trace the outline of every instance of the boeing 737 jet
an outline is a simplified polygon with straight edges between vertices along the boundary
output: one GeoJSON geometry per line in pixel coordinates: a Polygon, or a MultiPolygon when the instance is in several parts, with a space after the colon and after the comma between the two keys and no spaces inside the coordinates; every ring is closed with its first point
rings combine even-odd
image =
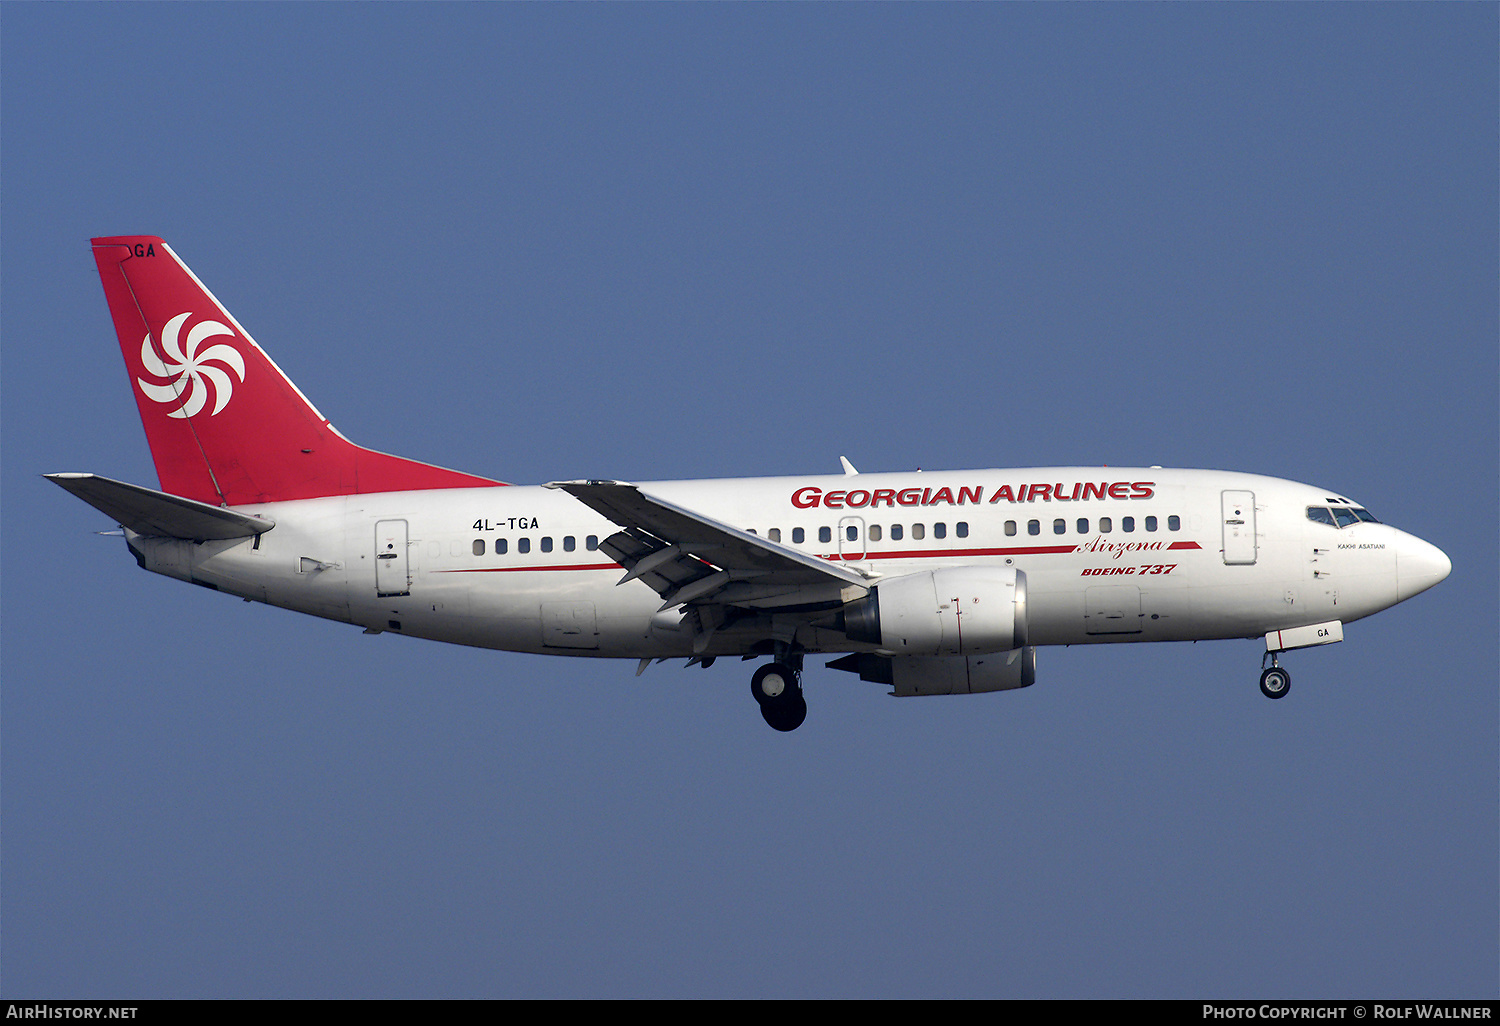
{"type": "Polygon", "coordinates": [[[778,730],[794,730],[807,714],[800,680],[806,655],[837,654],[828,666],[886,686],[897,696],[955,695],[1023,688],[1035,682],[1037,647],[1074,644],[1264,638],[1260,690],[1284,698],[1291,684],[1280,653],[1343,640],[1345,627],[1444,581],[1451,562],[1436,546],[1378,521],[1363,505],[1335,491],[1265,476],[1221,471],[1079,467],[861,474],[845,459],[842,475],[635,483],[589,479],[520,487],[362,448],[341,436],[161,238],[134,236],[93,239],[93,252],[159,478],[159,490],[78,472],[47,476],[118,523],[137,563],[147,570],[245,598],[383,632],[506,651],[638,660],[637,674],[657,659],[708,665],[719,657],[764,658],[750,686],[765,721],[778,730]]]}

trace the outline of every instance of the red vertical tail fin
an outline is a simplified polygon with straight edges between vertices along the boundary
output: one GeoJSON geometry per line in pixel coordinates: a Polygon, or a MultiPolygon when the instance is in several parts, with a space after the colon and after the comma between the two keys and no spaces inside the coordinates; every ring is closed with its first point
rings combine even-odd
{"type": "Polygon", "coordinates": [[[93,250],[163,491],[220,506],[336,495],[434,488],[493,486],[499,482],[365,449],[339,434],[160,238],[145,236],[93,238],[93,250]]]}

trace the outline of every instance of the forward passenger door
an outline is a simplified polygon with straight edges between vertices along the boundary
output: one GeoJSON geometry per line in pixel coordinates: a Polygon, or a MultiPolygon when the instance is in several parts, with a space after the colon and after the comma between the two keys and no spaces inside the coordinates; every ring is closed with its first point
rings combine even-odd
{"type": "Polygon", "coordinates": [[[1254,565],[1257,559],[1256,517],[1253,491],[1225,490],[1221,494],[1223,562],[1227,565],[1254,565]]]}

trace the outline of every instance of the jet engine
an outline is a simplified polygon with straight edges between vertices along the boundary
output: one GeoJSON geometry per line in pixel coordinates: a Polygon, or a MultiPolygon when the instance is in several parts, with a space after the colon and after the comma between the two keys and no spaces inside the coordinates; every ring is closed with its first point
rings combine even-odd
{"type": "Polygon", "coordinates": [[[1028,646],[1013,651],[972,656],[903,656],[885,657],[870,653],[854,653],[826,664],[831,668],[860,674],[860,679],[893,685],[892,695],[900,697],[983,693],[1029,687],[1035,682],[1036,648],[1028,646]]]}
{"type": "Polygon", "coordinates": [[[877,645],[885,655],[950,656],[1004,652],[1027,646],[1028,634],[1025,573],[1012,568],[966,566],[938,569],[881,581],[863,598],[846,604],[841,611],[842,630],[850,640],[877,645]]]}

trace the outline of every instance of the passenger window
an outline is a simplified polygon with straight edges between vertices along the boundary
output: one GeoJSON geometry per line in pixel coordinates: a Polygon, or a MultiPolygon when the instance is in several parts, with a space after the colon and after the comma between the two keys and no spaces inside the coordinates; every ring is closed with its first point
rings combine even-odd
{"type": "Polygon", "coordinates": [[[1101,533],[1110,533],[1112,530],[1112,519],[1109,517],[1101,517],[1099,520],[1099,529],[1101,533]]]}
{"type": "Polygon", "coordinates": [[[778,543],[781,541],[781,531],[777,528],[773,528],[768,530],[767,534],[768,540],[778,543]]]}
{"type": "Polygon", "coordinates": [[[1333,508],[1333,514],[1337,522],[1337,526],[1341,528],[1356,523],[1358,519],[1351,510],[1339,507],[1333,508]]]}
{"type": "Polygon", "coordinates": [[[1089,520],[1086,518],[1079,518],[1076,523],[1077,534],[1085,534],[1089,533],[1089,520]]]}
{"type": "Polygon", "coordinates": [[[803,544],[805,539],[805,532],[803,528],[799,527],[793,529],[792,534],[792,540],[794,544],[803,544]]]}
{"type": "Polygon", "coordinates": [[[1135,518],[1127,516],[1122,518],[1122,532],[1127,533],[1132,533],[1135,529],[1135,518]]]}
{"type": "Polygon", "coordinates": [[[753,535],[757,535],[756,530],[752,528],[748,528],[746,532],[753,535]]]}
{"type": "Polygon", "coordinates": [[[1158,522],[1156,516],[1149,516],[1145,518],[1145,528],[1147,532],[1155,532],[1158,527],[1158,522]]]}
{"type": "Polygon", "coordinates": [[[867,532],[868,540],[873,541],[880,541],[882,538],[882,529],[880,525],[870,525],[867,532]]]}
{"type": "Polygon", "coordinates": [[[1017,523],[1012,520],[1006,520],[1004,527],[1004,532],[1006,536],[1015,536],[1017,532],[1017,523]]]}
{"type": "Polygon", "coordinates": [[[1066,529],[1066,523],[1064,519],[1059,518],[1054,520],[1053,527],[1054,534],[1061,535],[1065,533],[1066,529]]]}
{"type": "Polygon", "coordinates": [[[576,548],[576,540],[574,536],[565,536],[563,540],[563,545],[564,551],[573,552],[576,548]]]}
{"type": "Polygon", "coordinates": [[[1034,536],[1040,534],[1040,521],[1033,519],[1028,522],[1028,533],[1034,536]]]}
{"type": "Polygon", "coordinates": [[[969,526],[967,522],[958,522],[956,525],[956,535],[960,538],[967,538],[969,534],[969,526]]]}
{"type": "Polygon", "coordinates": [[[506,553],[508,546],[507,539],[503,538],[497,538],[494,542],[493,550],[496,555],[502,555],[506,553]]]}
{"type": "Polygon", "coordinates": [[[825,526],[819,528],[819,539],[820,543],[827,543],[831,542],[832,536],[832,532],[830,527],[825,526]]]}
{"type": "Polygon", "coordinates": [[[472,544],[472,554],[476,556],[482,556],[485,552],[485,541],[482,539],[475,539],[472,544]]]}
{"type": "Polygon", "coordinates": [[[553,539],[549,536],[541,538],[541,551],[545,553],[550,553],[553,549],[553,539]]]}
{"type": "Polygon", "coordinates": [[[589,535],[586,539],[586,549],[589,551],[594,551],[598,549],[598,538],[594,535],[589,535]]]}
{"type": "Polygon", "coordinates": [[[894,541],[900,541],[903,537],[903,529],[902,525],[896,524],[890,526],[890,538],[894,541]]]}
{"type": "Polygon", "coordinates": [[[848,525],[846,528],[846,539],[849,541],[854,541],[858,540],[858,527],[854,525],[848,525]]]}
{"type": "Polygon", "coordinates": [[[918,523],[912,525],[912,536],[914,540],[923,540],[925,537],[925,528],[923,524],[918,523]]]}
{"type": "Polygon", "coordinates": [[[1181,525],[1180,517],[1176,515],[1172,515],[1168,517],[1167,525],[1169,531],[1180,531],[1181,525]]]}
{"type": "Polygon", "coordinates": [[[517,549],[519,553],[525,554],[530,552],[530,539],[526,537],[521,537],[518,541],[517,549]]]}
{"type": "Polygon", "coordinates": [[[933,525],[933,537],[936,539],[946,539],[947,531],[945,523],[940,522],[933,525]]]}

